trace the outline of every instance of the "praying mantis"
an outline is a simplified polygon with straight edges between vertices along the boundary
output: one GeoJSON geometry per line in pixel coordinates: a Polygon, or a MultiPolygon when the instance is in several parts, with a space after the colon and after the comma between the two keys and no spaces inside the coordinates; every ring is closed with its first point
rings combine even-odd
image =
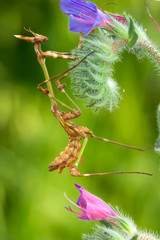
{"type": "Polygon", "coordinates": [[[75,124],[71,120],[79,117],[82,113],[80,109],[67,93],[65,89],[67,83],[61,83],[61,81],[70,75],[71,71],[83,62],[89,55],[93,54],[96,50],[89,53],[76,64],[72,67],[61,73],[51,78],[50,78],[45,62],[46,58],[61,58],[71,60],[75,60],[75,56],[69,53],[64,53],[52,51],[48,51],[44,52],[41,49],[41,43],[48,41],[47,37],[34,32],[29,29],[27,31],[34,35],[31,37],[19,35],[15,35],[16,38],[29,42],[34,44],[34,49],[37,56],[37,60],[41,66],[46,80],[38,85],[38,89],[44,94],[49,97],[51,104],[51,111],[57,120],[61,125],[67,134],[69,138],[69,144],[65,149],[49,166],[49,171],[55,171],[57,168],[60,174],[63,170],[63,169],[68,167],[71,174],[73,176],[81,177],[103,175],[115,174],[126,173],[133,173],[151,175],[153,174],[142,172],[137,172],[129,171],[131,172],[124,171],[101,173],[93,173],[81,174],[78,169],[79,163],[83,161],[82,155],[87,144],[88,136],[110,143],[116,144],[125,147],[141,151],[145,151],[154,147],[155,145],[144,149],[138,148],[128,145],[123,144],[104,138],[96,136],[91,130],[84,126],[80,126],[75,124]],[[56,98],[53,89],[51,81],[56,80],[56,87],[67,97],[70,102],[74,107],[74,109],[67,105],[63,102],[56,98]],[[69,110],[68,112],[62,111],[59,106],[62,106],[69,110]],[[48,88],[42,88],[46,84],[48,88]],[[83,142],[81,145],[81,140],[83,142]]]}

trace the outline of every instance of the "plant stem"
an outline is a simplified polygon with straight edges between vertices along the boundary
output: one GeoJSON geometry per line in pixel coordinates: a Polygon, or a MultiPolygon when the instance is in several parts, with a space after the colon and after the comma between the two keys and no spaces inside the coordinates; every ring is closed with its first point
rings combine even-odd
{"type": "Polygon", "coordinates": [[[113,53],[117,51],[117,50],[123,46],[125,46],[128,42],[128,40],[117,40],[119,41],[115,41],[112,46],[112,51],[113,53]]]}
{"type": "MultiPolygon", "coordinates": [[[[138,40],[136,44],[138,46],[144,49],[155,59],[158,64],[160,64],[160,53],[154,46],[147,42],[143,40],[138,40]]],[[[112,51],[113,53],[119,50],[121,47],[126,45],[127,47],[128,43],[128,40],[120,40],[115,42],[114,42],[112,46],[112,51]]]]}

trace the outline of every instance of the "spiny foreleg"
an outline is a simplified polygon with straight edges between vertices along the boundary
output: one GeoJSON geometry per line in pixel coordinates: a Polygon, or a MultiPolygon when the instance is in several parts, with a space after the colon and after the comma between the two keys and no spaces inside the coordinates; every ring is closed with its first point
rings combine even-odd
{"type": "MultiPolygon", "coordinates": [[[[35,37],[31,37],[19,35],[14,35],[15,37],[20,39],[23,40],[24,40],[31,43],[42,43],[48,41],[48,38],[45,36],[38,34],[34,32],[30,29],[26,29],[25,27],[25,30],[33,35],[35,37]]],[[[75,56],[70,53],[62,52],[53,51],[49,51],[43,52],[41,49],[41,57],[46,58],[60,58],[70,60],[75,60],[76,58],[75,56]]]]}
{"type": "Polygon", "coordinates": [[[77,58],[75,56],[70,53],[61,52],[53,51],[45,51],[47,52],[42,52],[43,57],[48,58],[52,58],[56,59],[57,58],[69,60],[74,60],[77,58]]]}
{"type": "MultiPolygon", "coordinates": [[[[81,111],[75,103],[74,106],[76,106],[76,110],[74,109],[73,109],[58,99],[54,96],[49,93],[48,89],[46,89],[42,88],[42,85],[48,82],[47,80],[39,84],[37,88],[43,93],[49,97],[54,99],[56,102],[57,103],[64,107],[65,108],[69,110],[69,112],[61,112],[61,115],[64,121],[65,121],[79,117],[81,115],[81,111]]],[[[51,110],[55,115],[55,111],[53,111],[52,107],[51,110]]],[[[70,98],[69,95],[68,98],[70,98]]],[[[72,102],[72,99],[71,100],[72,102]]]]}
{"type": "Polygon", "coordinates": [[[75,68],[82,62],[90,55],[96,51],[92,51],[94,52],[91,52],[88,54],[81,60],[75,65],[72,67],[66,70],[65,71],[58,74],[51,78],[44,81],[38,85],[38,89],[43,92],[42,86],[50,81],[55,80],[53,79],[59,78],[56,82],[57,87],[61,90],[65,88],[66,85],[62,85],[61,86],[60,81],[69,75],[71,70],[73,70],[75,68]]]}
{"type": "Polygon", "coordinates": [[[64,106],[68,109],[73,113],[75,113],[75,117],[72,117],[72,119],[77,117],[82,114],[78,106],[77,105],[71,98],[64,89],[66,85],[65,83],[61,84],[60,81],[68,76],[69,76],[71,70],[73,70],[75,68],[82,62],[90,55],[96,51],[93,51],[88,54],[81,60],[75,65],[72,67],[63,72],[58,74],[51,78],[44,81],[38,85],[38,89],[43,93],[48,96],[54,98],[54,100],[58,103],[59,103],[63,106],[64,106]],[[42,86],[50,81],[54,80],[54,79],[58,78],[58,80],[56,82],[57,87],[68,99],[73,105],[76,109],[72,109],[65,104],[61,102],[61,101],[57,99],[53,96],[50,96],[48,90],[43,88],[42,86]]]}

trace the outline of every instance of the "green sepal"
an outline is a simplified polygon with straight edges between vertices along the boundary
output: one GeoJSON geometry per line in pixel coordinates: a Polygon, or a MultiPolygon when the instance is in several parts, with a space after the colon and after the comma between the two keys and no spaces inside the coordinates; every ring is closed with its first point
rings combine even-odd
{"type": "Polygon", "coordinates": [[[110,240],[111,239],[118,240],[122,240],[122,238],[119,233],[114,231],[115,230],[109,229],[107,229],[106,233],[110,236],[107,237],[106,235],[106,239],[110,240]]]}
{"type": "Polygon", "coordinates": [[[136,43],[138,39],[138,34],[136,32],[135,27],[133,21],[131,17],[129,17],[130,22],[129,23],[128,35],[129,39],[128,44],[131,49],[136,43]]]}
{"type": "MultiPolygon", "coordinates": [[[[107,22],[107,24],[115,33],[119,34],[118,28],[115,26],[114,26],[111,24],[107,22]]],[[[106,29],[109,31],[111,30],[106,29]]]]}
{"type": "Polygon", "coordinates": [[[107,228],[113,229],[116,230],[114,229],[122,230],[121,226],[119,225],[118,225],[112,221],[108,220],[100,220],[99,222],[107,228]]]}
{"type": "Polygon", "coordinates": [[[107,16],[111,19],[114,24],[114,25],[107,22],[106,23],[118,36],[123,38],[126,39],[127,39],[127,30],[125,26],[123,25],[109,14],[106,13],[107,16]]]}
{"type": "Polygon", "coordinates": [[[124,11],[123,15],[128,26],[129,26],[130,22],[129,18],[125,12],[124,11]]]}
{"type": "Polygon", "coordinates": [[[103,225],[105,225],[105,227],[110,228],[112,228],[112,222],[110,221],[102,220],[98,221],[103,225]]]}
{"type": "Polygon", "coordinates": [[[129,240],[137,240],[138,239],[138,235],[136,235],[134,236],[129,240]]]}
{"type": "Polygon", "coordinates": [[[113,230],[115,229],[107,228],[107,227],[103,225],[103,226],[96,225],[96,227],[94,229],[94,233],[91,235],[89,235],[83,234],[83,240],[93,240],[97,239],[106,240],[113,240],[111,239],[118,240],[122,240],[124,239],[121,234],[120,232],[113,230]]]}
{"type": "Polygon", "coordinates": [[[130,233],[131,231],[131,230],[127,222],[121,218],[116,217],[112,217],[110,218],[114,219],[122,226],[123,230],[124,230],[130,233]]]}

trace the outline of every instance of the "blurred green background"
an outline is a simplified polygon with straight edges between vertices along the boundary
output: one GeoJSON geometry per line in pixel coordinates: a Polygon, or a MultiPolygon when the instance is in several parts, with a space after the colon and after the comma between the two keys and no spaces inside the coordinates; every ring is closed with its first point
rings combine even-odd
{"type": "MultiPolygon", "coordinates": [[[[160,187],[159,156],[152,150],[144,152],[139,152],[103,142],[90,138],[84,154],[84,162],[79,167],[81,173],[88,173],[127,170],[125,171],[144,171],[153,173],[152,177],[137,175],[117,175],[82,178],[71,177],[66,168],[60,176],[57,171],[50,173],[47,168],[49,164],[68,145],[68,137],[62,128],[51,113],[49,99],[37,90],[37,84],[43,81],[44,77],[36,58],[32,44],[21,41],[13,37],[14,34],[29,34],[24,30],[24,26],[49,37],[49,41],[43,44],[43,50],[69,51],[78,44],[78,35],[68,31],[68,17],[61,12],[58,1],[52,0],[28,0],[22,1],[16,0],[1,1],[0,15],[0,137],[0,239],[5,240],[44,240],[81,239],[81,233],[91,233],[95,222],[84,221],[77,219],[75,215],[68,212],[64,207],[70,205],[63,195],[64,191],[75,202],[79,194],[73,183],[77,183],[85,187],[89,191],[115,206],[119,207],[124,213],[131,216],[140,229],[146,229],[160,233],[160,187]]],[[[122,61],[116,64],[115,77],[125,91],[118,109],[111,113],[104,109],[95,115],[91,110],[84,107],[85,103],[76,99],[77,104],[81,107],[83,114],[75,122],[83,126],[88,126],[96,135],[138,147],[145,147],[153,145],[157,136],[156,109],[160,100],[160,80],[154,66],[146,59],[139,61],[134,55],[124,52],[122,61]]],[[[160,34],[146,12],[146,0],[122,0],[117,2],[118,6],[112,5],[106,6],[105,9],[122,14],[124,10],[132,16],[147,29],[148,36],[159,46],[160,34]]],[[[67,68],[67,61],[50,59],[47,64],[51,77],[67,68]]],[[[152,2],[150,8],[157,21],[159,16],[160,6],[158,2],[152,2]]],[[[67,102],[55,87],[55,93],[58,98],[67,102]]],[[[66,91],[72,96],[72,92],[68,78],[66,91]]],[[[107,0],[93,1],[98,5],[104,4],[107,0]]]]}

